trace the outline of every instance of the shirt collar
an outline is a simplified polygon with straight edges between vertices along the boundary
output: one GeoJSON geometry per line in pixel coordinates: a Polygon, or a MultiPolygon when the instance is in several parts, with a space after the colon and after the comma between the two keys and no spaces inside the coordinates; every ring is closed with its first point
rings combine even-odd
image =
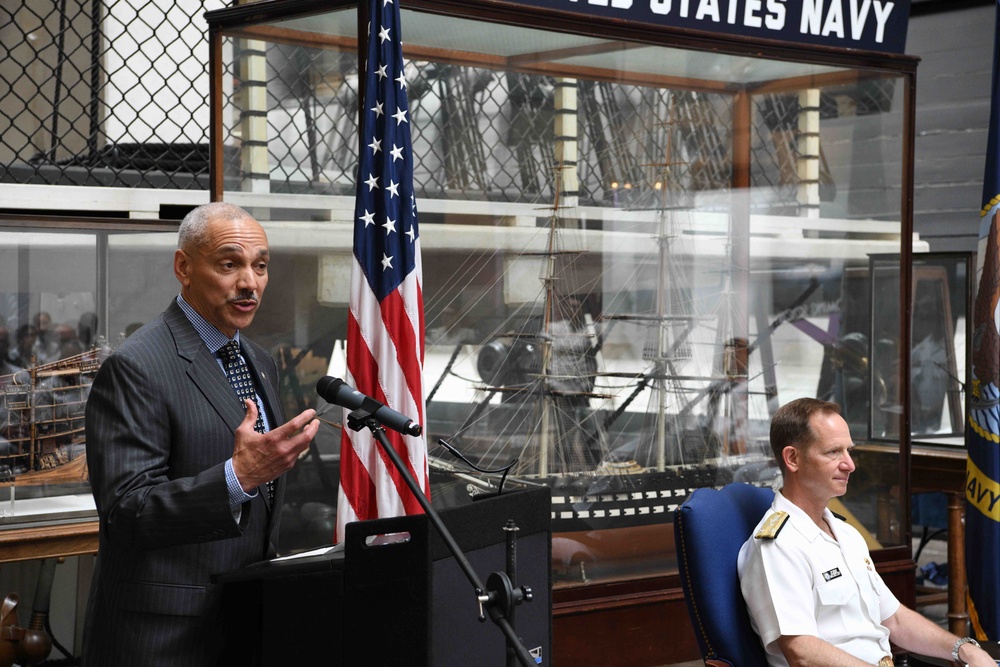
{"type": "MultiPolygon", "coordinates": [[[[177,302],[183,312],[194,327],[209,350],[214,354],[221,348],[231,340],[213,325],[203,318],[192,306],[185,301],[182,295],[177,295],[177,302]]],[[[240,339],[238,330],[232,339],[238,343],[240,339]]]]}
{"type": "MultiPolygon", "coordinates": [[[[828,537],[824,531],[811,519],[805,511],[784,497],[780,491],[775,491],[774,509],[787,512],[792,518],[791,525],[807,539],[811,542],[820,537],[828,537]]],[[[824,508],[823,519],[827,521],[828,525],[833,525],[834,516],[828,508],[824,508]]]]}

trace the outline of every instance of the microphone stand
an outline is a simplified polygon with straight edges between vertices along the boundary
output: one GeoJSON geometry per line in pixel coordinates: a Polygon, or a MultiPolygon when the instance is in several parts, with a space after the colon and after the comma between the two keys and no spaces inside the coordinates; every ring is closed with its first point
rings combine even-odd
{"type": "MultiPolygon", "coordinates": [[[[387,440],[384,428],[370,412],[360,408],[348,414],[347,426],[356,432],[364,428],[369,429],[401,475],[474,589],[479,607],[479,621],[485,621],[485,611],[506,637],[509,666],[512,662],[511,653],[523,667],[532,667],[537,664],[516,634],[512,622],[515,607],[525,601],[530,601],[532,597],[530,588],[524,586],[515,588],[506,572],[493,572],[488,579],[489,587],[484,585],[461,549],[402,460],[399,454],[387,440]]],[[[513,547],[509,547],[508,554],[512,557],[513,547]]]]}

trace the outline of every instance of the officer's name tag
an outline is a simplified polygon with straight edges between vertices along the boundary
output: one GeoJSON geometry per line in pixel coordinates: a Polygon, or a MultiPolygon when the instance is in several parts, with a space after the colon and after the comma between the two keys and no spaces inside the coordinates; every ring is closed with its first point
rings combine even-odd
{"type": "Polygon", "coordinates": [[[842,575],[841,571],[837,567],[822,573],[822,575],[825,581],[830,581],[837,578],[841,577],[842,575]]]}

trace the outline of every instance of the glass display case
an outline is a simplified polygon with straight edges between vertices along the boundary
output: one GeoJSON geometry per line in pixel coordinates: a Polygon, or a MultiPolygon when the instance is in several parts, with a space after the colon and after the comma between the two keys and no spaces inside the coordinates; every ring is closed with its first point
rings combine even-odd
{"type": "Polygon", "coordinates": [[[159,279],[160,269],[169,277],[175,233],[163,234],[174,225],[127,223],[94,220],[73,222],[46,220],[37,216],[3,216],[0,223],[0,367],[0,530],[70,523],[97,519],[87,474],[85,453],[84,410],[91,382],[113,345],[140,323],[154,317],[177,289],[159,279]]]}
{"type": "Polygon", "coordinates": [[[911,373],[911,433],[914,440],[939,440],[955,446],[964,447],[966,416],[965,389],[970,383],[971,315],[972,310],[970,300],[975,293],[975,255],[971,253],[951,252],[935,252],[913,256],[913,297],[911,373]]]}
{"type": "MultiPolygon", "coordinates": [[[[969,299],[974,290],[971,281],[973,256],[969,253],[915,253],[912,258],[912,293],[910,376],[910,431],[912,438],[920,440],[958,438],[964,447],[965,408],[964,389],[968,382],[967,349],[969,342],[969,299]]],[[[887,413],[900,413],[899,397],[888,392],[894,384],[885,380],[899,362],[898,324],[886,318],[873,317],[898,299],[899,257],[873,255],[868,269],[853,269],[851,280],[858,296],[847,305],[844,321],[845,336],[851,334],[859,350],[872,360],[869,372],[859,375],[854,382],[864,382],[864,393],[843,401],[856,404],[847,410],[853,427],[874,440],[896,440],[899,434],[890,429],[898,422],[886,417],[887,413]]]]}
{"type": "MultiPolygon", "coordinates": [[[[498,476],[473,472],[438,443],[440,439],[486,469],[515,463],[510,476],[552,488],[553,580],[566,599],[583,600],[585,588],[641,580],[677,588],[672,512],[693,489],[737,480],[772,486],[778,477],[768,446],[769,417],[780,404],[807,395],[840,403],[858,444],[890,441],[894,445],[867,460],[836,507],[876,545],[879,563],[904,572],[910,555],[907,457],[910,429],[934,427],[910,418],[910,364],[922,342],[910,343],[911,254],[929,249],[912,231],[914,58],[727,38],[669,28],[587,20],[574,13],[488,2],[403,2],[401,14],[422,254],[426,328],[425,389],[434,503],[447,506],[496,489],[498,476]]],[[[367,25],[355,2],[273,2],[209,12],[213,65],[213,197],[255,207],[279,252],[295,254],[300,281],[280,306],[292,319],[254,325],[297,347],[302,386],[319,373],[342,373],[350,269],[354,196],[359,146],[359,26],[367,25]]],[[[304,475],[286,547],[295,549],[331,529],[340,411],[327,412],[314,462],[294,474],[304,475]]],[[[960,416],[944,403],[938,416],[960,429],[960,416]]]]}

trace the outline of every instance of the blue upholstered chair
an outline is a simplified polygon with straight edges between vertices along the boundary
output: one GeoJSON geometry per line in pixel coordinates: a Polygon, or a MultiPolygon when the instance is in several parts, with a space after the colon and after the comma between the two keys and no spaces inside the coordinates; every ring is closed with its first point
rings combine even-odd
{"type": "Polygon", "coordinates": [[[715,667],[766,667],[765,653],[756,634],[752,629],[740,588],[737,570],[737,559],[740,548],[770,506],[774,496],[773,491],[742,483],[731,483],[722,489],[702,488],[695,490],[675,512],[674,527],[680,574],[688,608],[705,664],[715,667]]]}

